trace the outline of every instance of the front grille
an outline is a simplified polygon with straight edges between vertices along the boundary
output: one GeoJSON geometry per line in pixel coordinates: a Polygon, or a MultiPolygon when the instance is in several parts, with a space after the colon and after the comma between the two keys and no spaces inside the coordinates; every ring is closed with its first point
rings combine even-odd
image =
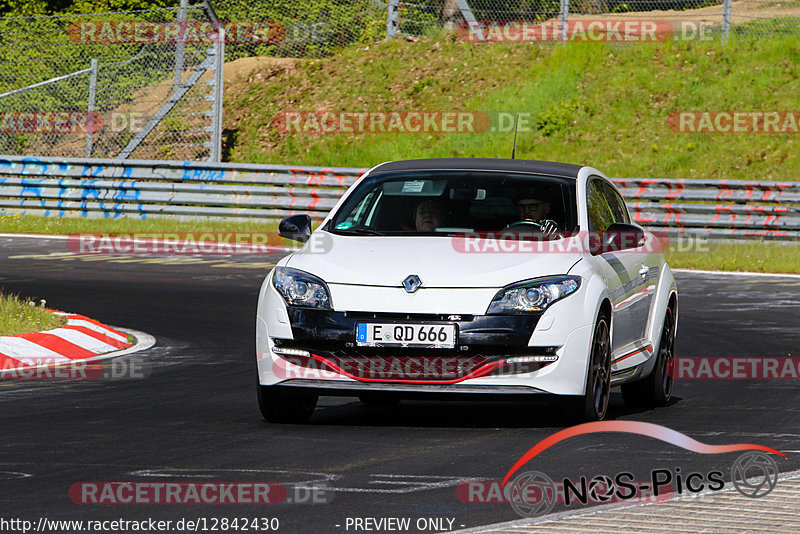
{"type": "Polygon", "coordinates": [[[273,339],[277,346],[305,350],[318,356],[299,363],[303,366],[329,372],[338,368],[353,378],[366,381],[454,382],[467,378],[492,374],[512,374],[533,372],[547,363],[505,364],[505,359],[514,356],[555,354],[544,348],[539,349],[527,346],[540,315],[464,315],[336,311],[289,307],[288,311],[293,340],[273,339]],[[366,347],[356,345],[357,324],[370,321],[391,322],[413,321],[455,324],[457,331],[457,346],[451,349],[386,347],[366,347]]]}
{"type": "Polygon", "coordinates": [[[343,313],[344,317],[359,320],[374,320],[397,321],[429,321],[436,322],[471,321],[474,319],[474,315],[458,314],[426,314],[418,313],[358,312],[348,311],[343,313]]]}
{"type": "Polygon", "coordinates": [[[462,345],[452,349],[440,348],[367,347],[357,346],[352,342],[325,340],[289,340],[272,338],[277,346],[302,349],[319,353],[323,352],[330,353],[335,356],[344,356],[368,358],[389,356],[390,357],[455,357],[472,358],[481,357],[490,362],[514,356],[552,354],[553,347],[510,346],[504,345],[462,345]]]}
{"type": "Polygon", "coordinates": [[[328,342],[334,342],[344,346],[355,341],[357,325],[364,322],[378,321],[387,323],[409,321],[431,322],[435,324],[448,323],[456,325],[457,331],[457,341],[459,345],[523,347],[527,345],[539,319],[540,314],[524,315],[499,315],[495,316],[399,313],[383,313],[319,310],[305,308],[289,307],[288,312],[294,340],[316,344],[328,342]]]}

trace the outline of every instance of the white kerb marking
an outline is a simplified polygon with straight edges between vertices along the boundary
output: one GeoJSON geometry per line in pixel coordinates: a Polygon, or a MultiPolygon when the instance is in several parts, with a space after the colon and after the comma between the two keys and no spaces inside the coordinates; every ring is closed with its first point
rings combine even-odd
{"type": "Polygon", "coordinates": [[[0,352],[21,362],[26,365],[36,365],[40,363],[53,363],[68,362],[72,360],[35,343],[19,337],[2,337],[0,340],[0,352]]]}
{"type": "Polygon", "coordinates": [[[96,354],[100,354],[118,348],[111,345],[89,335],[69,328],[58,328],[46,332],[90,351],[96,354]]]}
{"type": "Polygon", "coordinates": [[[121,342],[127,342],[127,338],[108,329],[104,328],[86,320],[74,319],[69,319],[67,325],[68,326],[80,326],[107,336],[121,342]]]}

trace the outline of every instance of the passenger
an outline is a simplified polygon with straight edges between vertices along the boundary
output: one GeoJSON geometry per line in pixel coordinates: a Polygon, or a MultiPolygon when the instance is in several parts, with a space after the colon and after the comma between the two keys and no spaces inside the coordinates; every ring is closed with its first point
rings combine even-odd
{"type": "Polygon", "coordinates": [[[420,232],[432,232],[445,225],[445,216],[444,211],[438,201],[430,199],[425,199],[418,204],[415,213],[415,222],[416,230],[420,232]]]}

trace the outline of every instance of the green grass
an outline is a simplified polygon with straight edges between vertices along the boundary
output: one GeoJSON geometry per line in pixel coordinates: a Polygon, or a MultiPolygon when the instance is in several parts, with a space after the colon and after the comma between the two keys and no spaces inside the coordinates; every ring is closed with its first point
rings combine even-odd
{"type": "Polygon", "coordinates": [[[784,8],[792,7],[796,7],[800,6],[800,1],[796,0],[780,0],[776,1],[766,2],[758,5],[758,8],[761,9],[773,7],[786,7],[784,8]]]}
{"type": "Polygon", "coordinates": [[[45,309],[45,301],[43,300],[37,303],[32,300],[22,299],[15,295],[8,295],[0,293],[0,336],[15,335],[53,329],[62,326],[66,323],[66,318],[51,313],[45,309]]]}
{"type": "Polygon", "coordinates": [[[572,43],[562,46],[464,43],[442,35],[415,43],[395,39],[364,47],[351,47],[335,58],[298,63],[291,76],[251,76],[255,83],[244,80],[226,87],[225,128],[232,132],[231,160],[248,162],[367,167],[388,160],[423,157],[510,157],[512,133],[390,134],[286,134],[272,124],[279,112],[326,110],[346,111],[423,110],[516,111],[530,114],[532,127],[518,134],[517,157],[593,164],[611,176],[780,180],[793,180],[800,172],[800,136],[789,134],[692,134],[671,132],[666,119],[671,113],[683,110],[796,110],[800,84],[800,39],[773,35],[769,38],[732,37],[727,46],[716,42],[677,42],[623,45],[572,43]]]}
{"type": "Polygon", "coordinates": [[[672,268],[759,272],[780,273],[800,273],[800,244],[758,243],[721,243],[715,244],[711,242],[707,251],[689,251],[685,252],[671,251],[667,252],[666,257],[668,262],[672,268]]]}
{"type": "Polygon", "coordinates": [[[156,218],[144,220],[136,219],[94,219],[75,217],[65,217],[57,218],[28,215],[23,216],[5,215],[0,218],[0,232],[9,233],[50,234],[103,233],[151,234],[185,232],[246,232],[276,234],[278,222],[256,222],[200,221],[194,222],[180,221],[167,218],[156,218]]]}

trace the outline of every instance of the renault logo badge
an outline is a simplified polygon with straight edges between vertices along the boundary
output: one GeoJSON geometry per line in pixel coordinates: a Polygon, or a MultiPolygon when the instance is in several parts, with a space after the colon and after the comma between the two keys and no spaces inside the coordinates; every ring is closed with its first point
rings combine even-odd
{"type": "Polygon", "coordinates": [[[405,278],[403,282],[403,286],[408,293],[414,293],[422,284],[421,280],[418,275],[413,274],[405,278]]]}

